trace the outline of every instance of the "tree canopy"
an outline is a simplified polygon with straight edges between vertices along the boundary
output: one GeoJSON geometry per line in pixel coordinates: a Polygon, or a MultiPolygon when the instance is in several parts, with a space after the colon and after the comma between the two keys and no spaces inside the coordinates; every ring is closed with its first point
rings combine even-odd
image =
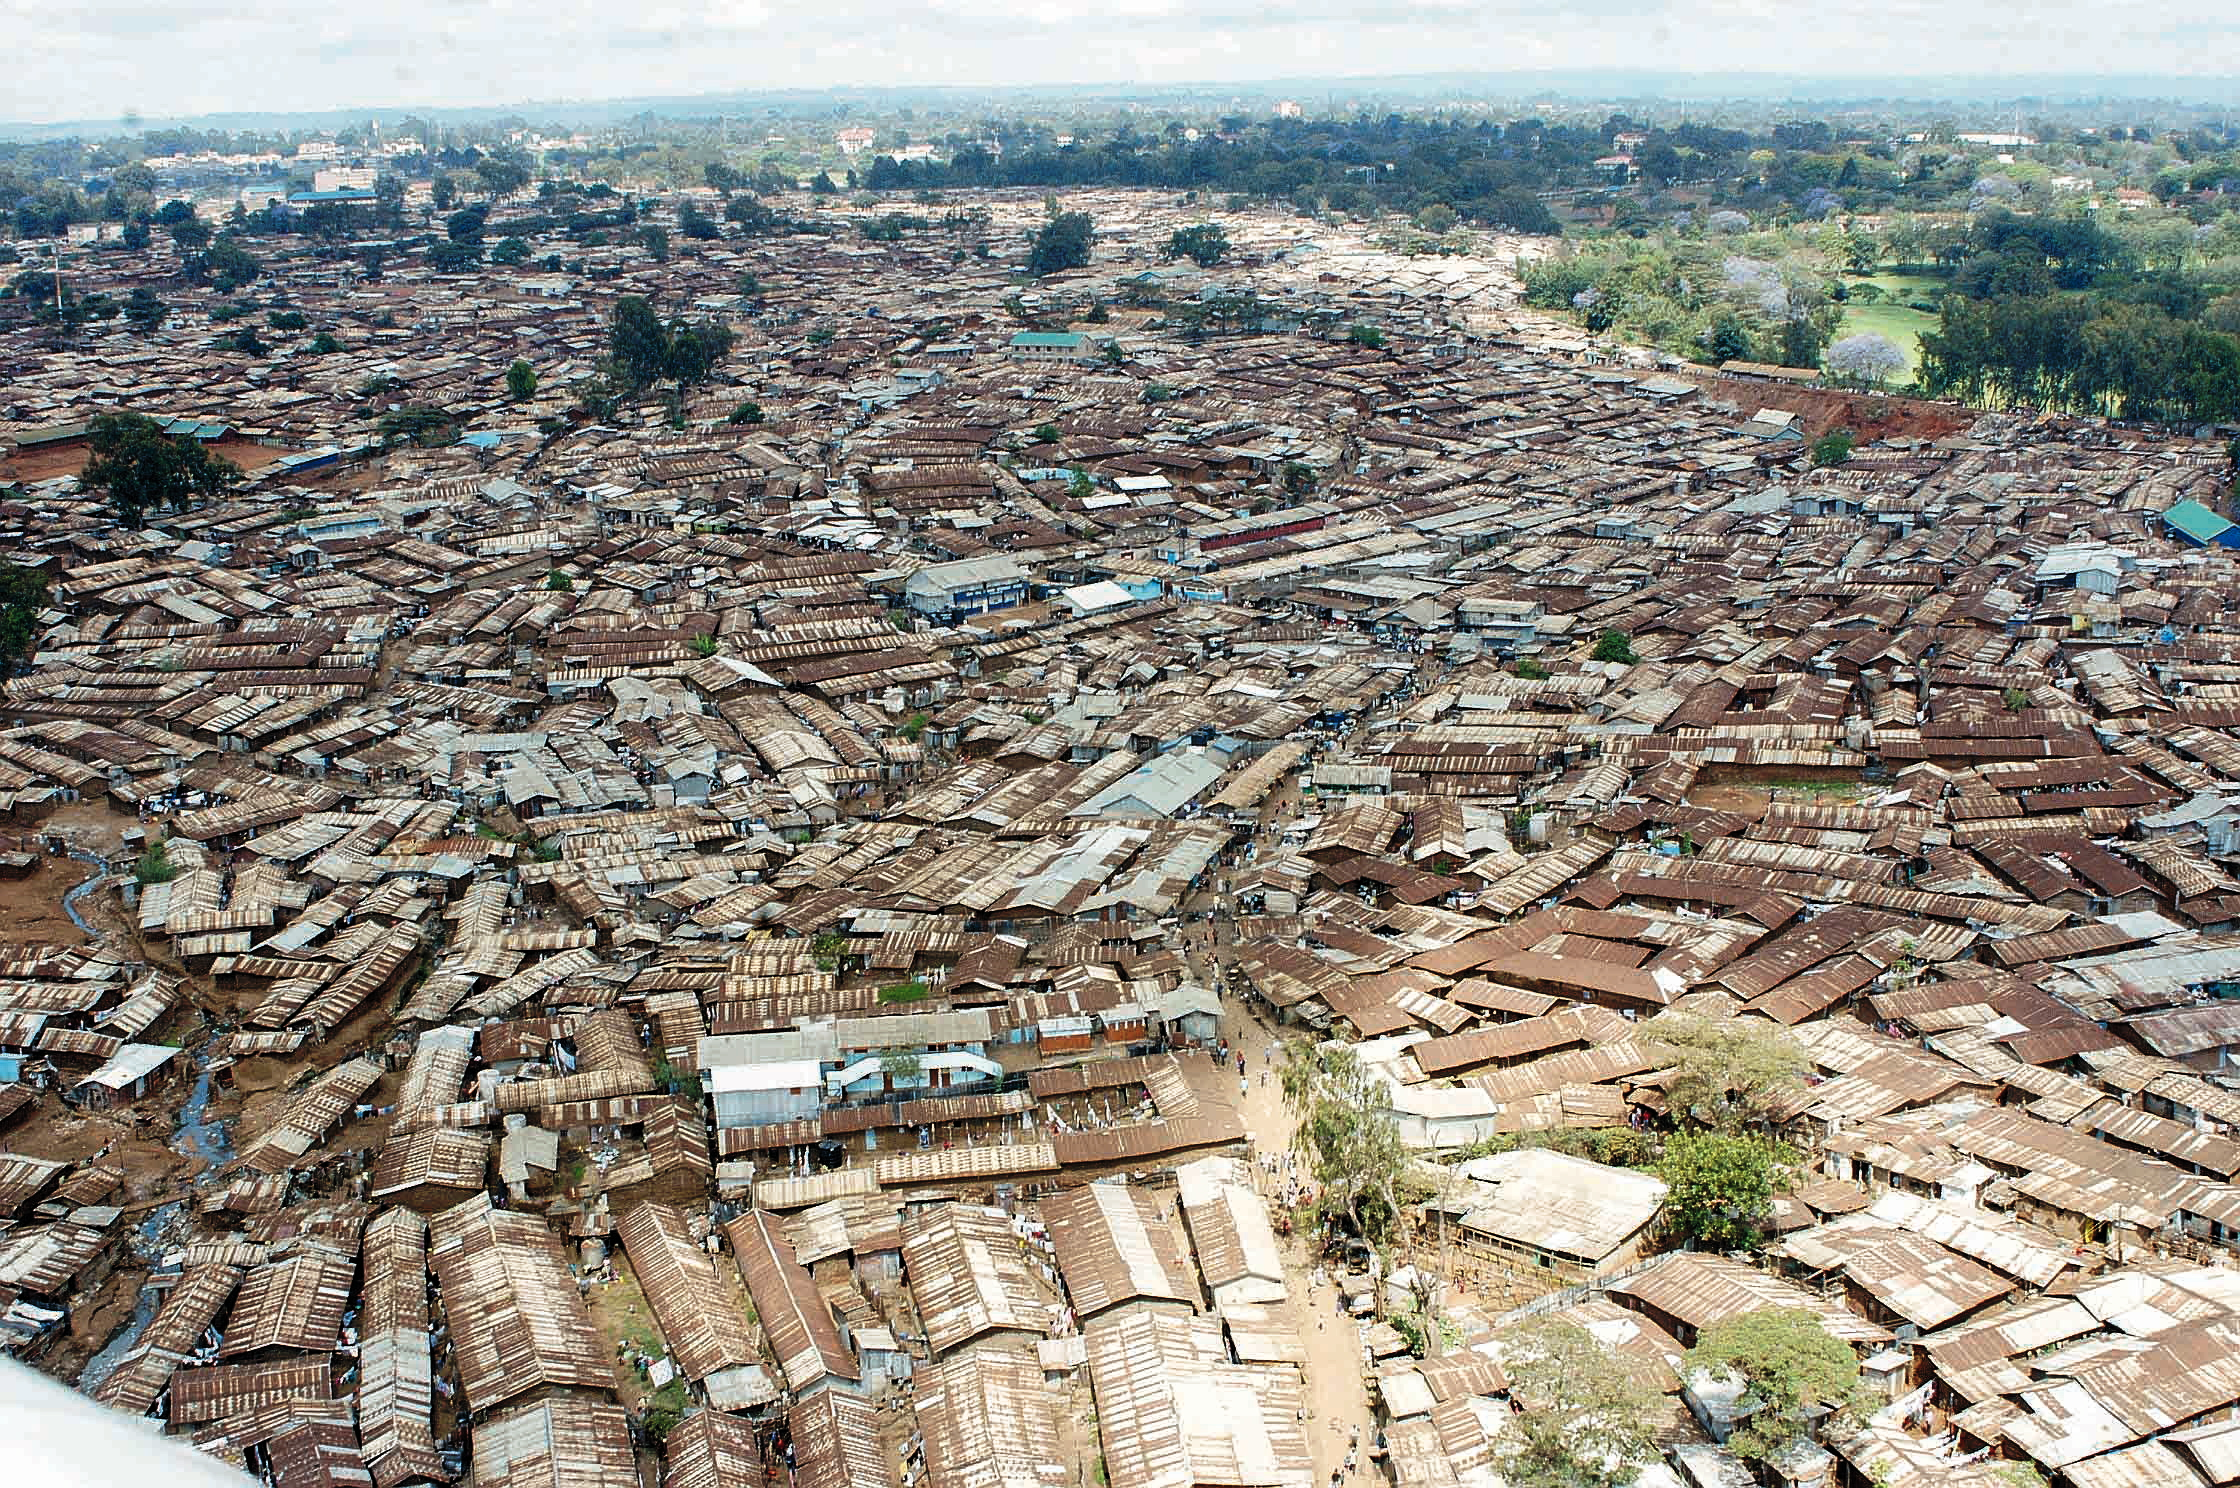
{"type": "Polygon", "coordinates": [[[1225,231],[1218,223],[1199,223],[1174,231],[1167,240],[1166,251],[1170,257],[1186,258],[1202,267],[1213,267],[1225,259],[1231,246],[1225,231]]]}
{"type": "Polygon", "coordinates": [[[1632,1378],[1624,1362],[1578,1326],[1550,1316],[1524,1325],[1501,1338],[1501,1362],[1522,1411],[1509,1417],[1495,1443],[1497,1467],[1509,1488],[1621,1488],[1656,1454],[1651,1429],[1655,1398],[1632,1378]]]}
{"type": "Polygon", "coordinates": [[[1817,1415],[1850,1411],[1860,1402],[1860,1368],[1852,1346],[1831,1336],[1813,1313],[1799,1308],[1769,1308],[1731,1318],[1705,1329],[1686,1357],[1687,1368],[1737,1377],[1747,1389],[1742,1404],[1746,1411],[1727,1443],[1744,1459],[1761,1460],[1812,1434],[1817,1415]]]}
{"type": "Polygon", "coordinates": [[[1028,274],[1040,277],[1090,264],[1095,222],[1086,212],[1060,212],[1038,231],[1033,241],[1027,264],[1028,274]]]}
{"type": "Polygon", "coordinates": [[[130,526],[141,526],[147,512],[167,508],[181,511],[222,491],[242,473],[231,462],[213,454],[194,439],[170,439],[153,419],[131,413],[107,413],[96,416],[89,427],[91,454],[79,477],[84,487],[106,491],[118,518],[130,526]]]}
{"type": "Polygon", "coordinates": [[[639,296],[624,296],[616,302],[609,324],[609,353],[618,378],[628,389],[641,390],[667,378],[686,386],[706,380],[729,351],[734,338],[730,328],[714,321],[690,323],[678,319],[664,324],[650,302],[639,296]]]}
{"type": "Polygon", "coordinates": [[[1623,664],[1631,664],[1639,660],[1631,645],[1630,636],[1623,632],[1615,630],[1606,630],[1599,636],[1591,653],[1591,659],[1598,662],[1609,662],[1623,664]]]}
{"type": "Polygon", "coordinates": [[[1646,1027],[1647,1035],[1669,1050],[1674,1074],[1664,1090],[1672,1117],[1677,1123],[1733,1131],[1766,1118],[1774,1101],[1801,1088],[1808,1061],[1793,1039],[1778,1026],[1756,1019],[1715,1019],[1678,1013],[1661,1016],[1646,1027]]]}
{"type": "Polygon", "coordinates": [[[30,655],[37,628],[37,613],[44,607],[49,577],[43,571],[0,562],[0,670],[11,671],[30,655]]]}
{"type": "Polygon", "coordinates": [[[1781,1166],[1771,1145],[1758,1139],[1711,1132],[1678,1132],[1667,1141],[1657,1170],[1668,1186],[1666,1213],[1669,1230],[1681,1239],[1720,1249],[1748,1248],[1759,1242],[1770,1213],[1775,1175],[1781,1166]]]}
{"type": "Polygon", "coordinates": [[[517,359],[508,366],[506,380],[509,395],[515,402],[522,402],[533,396],[537,390],[539,382],[538,376],[532,365],[524,359],[517,359]]]}
{"type": "Polygon", "coordinates": [[[1284,1103],[1298,1118],[1292,1141],[1321,1190],[1324,1209],[1344,1216],[1356,1233],[1373,1240],[1390,1235],[1402,1213],[1397,1185],[1410,1160],[1374,1078],[1350,1046],[1301,1040],[1286,1044],[1280,1075],[1284,1103]]]}

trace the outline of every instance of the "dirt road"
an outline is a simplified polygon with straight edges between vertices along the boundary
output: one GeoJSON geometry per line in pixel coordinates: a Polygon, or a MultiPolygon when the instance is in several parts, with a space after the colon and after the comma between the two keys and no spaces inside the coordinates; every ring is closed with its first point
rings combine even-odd
{"type": "MultiPolygon", "coordinates": [[[[1316,1260],[1310,1236],[1297,1232],[1286,1244],[1286,1279],[1307,1356],[1308,1436],[1320,1484],[1341,1468],[1349,1447],[1358,1440],[1356,1481],[1368,1481],[1367,1452],[1374,1433],[1364,1375],[1363,1323],[1340,1312],[1334,1285],[1311,1286],[1316,1260]]],[[[1283,1104],[1272,1057],[1281,1057],[1274,1034],[1236,1007],[1224,1021],[1234,1048],[1241,1037],[1247,1060],[1246,1124],[1256,1139],[1255,1151],[1279,1160],[1287,1152],[1296,1123],[1283,1104]]],[[[1272,1211],[1281,1206],[1281,1178],[1261,1179],[1272,1211]]]]}

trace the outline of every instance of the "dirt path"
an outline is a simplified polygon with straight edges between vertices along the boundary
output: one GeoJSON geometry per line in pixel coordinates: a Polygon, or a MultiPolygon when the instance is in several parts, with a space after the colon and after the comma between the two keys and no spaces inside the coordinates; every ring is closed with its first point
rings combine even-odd
{"type": "MultiPolygon", "coordinates": [[[[1319,1484],[1327,1483],[1356,1439],[1361,1443],[1355,1480],[1368,1479],[1367,1450],[1375,1432],[1364,1381],[1363,1323],[1340,1312],[1335,1285],[1312,1286],[1316,1258],[1311,1237],[1297,1232],[1285,1245],[1285,1267],[1292,1308],[1307,1354],[1308,1437],[1319,1484]]],[[[1287,1152],[1297,1122],[1284,1107],[1272,1058],[1281,1056],[1276,1036],[1233,1003],[1224,1023],[1235,1049],[1240,1038],[1247,1059],[1246,1124],[1255,1139],[1255,1152],[1279,1158],[1287,1152]]],[[[1281,1179],[1260,1181],[1273,1210],[1281,1206],[1281,1179]]]]}

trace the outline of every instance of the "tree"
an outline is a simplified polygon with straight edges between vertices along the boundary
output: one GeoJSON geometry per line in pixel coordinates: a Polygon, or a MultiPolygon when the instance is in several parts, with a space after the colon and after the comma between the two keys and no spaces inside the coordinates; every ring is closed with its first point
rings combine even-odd
{"type": "Polygon", "coordinates": [[[309,354],[320,356],[330,355],[342,350],[342,344],[331,332],[321,331],[313,337],[308,346],[309,354]]]}
{"type": "Polygon", "coordinates": [[[1381,1086],[1349,1045],[1294,1039],[1285,1046],[1280,1075],[1285,1106],[1298,1118],[1292,1141],[1321,1190],[1321,1202],[1327,1217],[1334,1208],[1357,1234],[1373,1241],[1393,1236],[1403,1212],[1396,1184],[1410,1162],[1396,1125],[1386,1109],[1381,1086]]]}
{"type": "Polygon", "coordinates": [[[85,488],[106,490],[115,513],[128,526],[139,527],[148,511],[167,507],[181,511],[224,490],[242,472],[230,462],[212,454],[196,440],[171,440],[154,420],[136,414],[108,413],[95,416],[89,427],[91,455],[79,476],[85,488]]]}
{"type": "Polygon", "coordinates": [[[668,341],[665,329],[649,301],[640,296],[625,296],[617,300],[610,317],[609,348],[612,359],[627,381],[636,387],[649,386],[663,375],[667,365],[668,341]]]}
{"type": "Polygon", "coordinates": [[[489,214],[487,205],[476,204],[452,213],[446,220],[446,235],[452,243],[479,244],[483,241],[484,230],[489,214]]]}
{"type": "Polygon", "coordinates": [[[506,197],[526,185],[530,177],[530,172],[526,164],[521,160],[502,155],[489,155],[476,162],[474,170],[487,194],[494,200],[506,197]]]}
{"type": "Polygon", "coordinates": [[[667,230],[657,225],[647,225],[640,230],[640,240],[650,257],[657,263],[666,263],[670,256],[670,242],[667,230]]]}
{"type": "Polygon", "coordinates": [[[1631,665],[1639,659],[1631,646],[1629,635],[1624,632],[1612,629],[1601,632],[1591,653],[1591,659],[1596,661],[1631,665]]]}
{"type": "Polygon", "coordinates": [[[537,392],[539,380],[537,373],[529,362],[524,359],[515,359],[506,370],[506,381],[509,395],[515,402],[525,402],[537,392]]]}
{"type": "Polygon", "coordinates": [[[1167,256],[1175,258],[1186,258],[1204,268],[1214,267],[1225,259],[1231,246],[1224,229],[1220,225],[1212,223],[1199,223],[1176,231],[1170,235],[1166,247],[1167,256]]]}
{"type": "Polygon", "coordinates": [[[1674,1121],[1731,1132],[1748,1122],[1766,1119],[1780,1099],[1800,1089],[1809,1063],[1795,1041],[1776,1025],[1756,1019],[1717,1019],[1685,1014],[1667,1014],[1648,1025],[1647,1034],[1668,1050],[1674,1074],[1664,1090],[1674,1121]]]}
{"type": "Polygon", "coordinates": [[[1846,1415],[1863,1403],[1858,1359],[1850,1345],[1830,1335],[1815,1314],[1803,1309],[1774,1307],[1743,1314],[1706,1328],[1684,1360],[1689,1371],[1701,1370],[1738,1379],[1746,1389],[1741,1404],[1746,1411],[1727,1442],[1745,1460],[1761,1461],[1812,1435],[1816,1418],[1824,1414],[1846,1415]]]}
{"type": "Polygon", "coordinates": [[[727,421],[733,425],[758,425],[764,422],[766,417],[764,409],[757,402],[747,401],[738,405],[732,412],[727,421]]]}
{"type": "Polygon", "coordinates": [[[880,1057],[881,1070],[890,1089],[900,1085],[907,1086],[919,1080],[923,1073],[923,1059],[921,1055],[907,1051],[896,1050],[884,1053],[880,1057]]]}
{"type": "Polygon", "coordinates": [[[458,198],[458,184],[449,174],[439,171],[434,174],[432,182],[433,205],[437,211],[448,211],[456,205],[458,198]]]}
{"type": "Polygon", "coordinates": [[[1453,208],[1443,203],[1433,203],[1423,208],[1416,214],[1415,223],[1422,231],[1441,236],[1453,230],[1457,223],[1457,215],[1453,208]]]}
{"type": "Polygon", "coordinates": [[[1509,1488],[1617,1488],[1631,1481],[1656,1452],[1651,1426],[1657,1401],[1631,1377],[1625,1363],[1581,1327],[1551,1316],[1525,1324],[1502,1338],[1501,1362],[1521,1411],[1508,1417],[1495,1443],[1496,1465],[1509,1488]]]}
{"type": "Polygon", "coordinates": [[[736,196],[725,205],[724,216],[740,226],[742,232],[752,237],[775,231],[783,221],[770,206],[756,198],[749,196],[736,196]]]}
{"type": "Polygon", "coordinates": [[[1748,331],[1739,317],[1730,311],[1716,317],[1705,334],[1704,341],[1707,357],[1716,366],[1729,361],[1750,360],[1751,344],[1748,331]]]}
{"type": "Polygon", "coordinates": [[[139,884],[148,885],[167,883],[176,877],[179,868],[169,860],[167,840],[159,838],[148,846],[138,858],[135,865],[135,879],[139,884]]]}
{"type": "Polygon", "coordinates": [[[561,569],[548,570],[544,585],[545,591],[559,593],[573,593],[575,585],[572,577],[561,569]]]}
{"type": "Polygon", "coordinates": [[[1513,674],[1521,680],[1547,680],[1551,674],[1546,666],[1534,658],[1526,657],[1518,660],[1513,667],[1513,674]]]}
{"type": "Polygon", "coordinates": [[[1351,344],[1370,349],[1381,349],[1385,343],[1381,329],[1375,326],[1363,323],[1355,323],[1348,328],[1347,341],[1351,344]]]}
{"type": "Polygon", "coordinates": [[[430,270],[441,273],[462,273],[480,263],[483,251],[479,244],[444,241],[430,244],[426,252],[426,259],[430,270]]]}
{"type": "Polygon", "coordinates": [[[525,240],[517,236],[508,236],[497,243],[490,251],[490,261],[501,266],[514,266],[526,262],[531,255],[531,249],[525,240]]]}
{"type": "Polygon", "coordinates": [[[216,240],[207,251],[183,266],[183,271],[190,281],[206,281],[220,293],[229,294],[257,279],[262,274],[262,264],[230,234],[216,240]]]}
{"type": "Polygon", "coordinates": [[[735,337],[729,327],[715,321],[689,323],[679,320],[663,325],[650,303],[641,296],[625,296],[617,301],[609,325],[609,354],[615,372],[628,391],[641,391],[666,377],[683,386],[705,381],[729,351],[735,337]]]}
{"type": "Polygon", "coordinates": [[[1888,337],[1869,332],[1842,337],[1828,348],[1823,363],[1825,369],[1840,379],[1877,387],[1905,370],[1906,359],[1902,351],[1888,337]]]}
{"type": "Polygon", "coordinates": [[[268,325],[274,330],[288,332],[300,331],[308,328],[308,319],[301,311],[287,309],[271,311],[268,315],[268,325]]]}
{"type": "Polygon", "coordinates": [[[1764,1222],[1770,1214],[1774,1179],[1778,1166],[1772,1146],[1756,1139],[1712,1133],[1678,1133],[1667,1140],[1658,1171],[1668,1186],[1666,1210],[1669,1226],[1680,1238],[1720,1249],[1750,1248],[1759,1241],[1764,1222]]]}
{"type": "Polygon", "coordinates": [[[152,335],[161,328],[169,314],[169,307],[147,287],[141,286],[134,289],[124,303],[123,315],[125,320],[143,335],[152,335]]]}
{"type": "Polygon", "coordinates": [[[210,243],[213,236],[212,231],[207,225],[190,215],[186,218],[168,224],[169,233],[175,244],[183,254],[198,252],[210,243]]]}
{"type": "Polygon", "coordinates": [[[1810,448],[1811,463],[1818,468],[1839,465],[1849,461],[1855,446],[1855,436],[1849,429],[1839,428],[1831,430],[1814,440],[1810,448]]]}
{"type": "Polygon", "coordinates": [[[1027,272],[1037,278],[1090,264],[1095,223],[1088,213],[1074,211],[1060,213],[1044,225],[1034,237],[1027,264],[1027,272]]]}
{"type": "Polygon", "coordinates": [[[121,232],[121,242],[126,250],[136,253],[145,251],[151,240],[151,233],[146,221],[135,219],[126,223],[121,232]]]}
{"type": "Polygon", "coordinates": [[[696,240],[713,240],[722,237],[719,225],[695,204],[688,201],[679,207],[678,218],[679,230],[688,238],[696,240]]]}
{"type": "Polygon", "coordinates": [[[820,170],[810,183],[810,189],[813,194],[824,196],[836,195],[840,188],[827,171],[820,170]]]}
{"type": "Polygon", "coordinates": [[[422,404],[410,404],[383,414],[376,422],[376,431],[385,447],[404,441],[423,448],[444,447],[456,441],[458,434],[458,422],[450,412],[440,407],[422,404]]]}
{"type": "Polygon", "coordinates": [[[37,615],[45,607],[49,576],[43,572],[13,564],[0,563],[0,672],[12,673],[32,652],[37,630],[37,615]]]}

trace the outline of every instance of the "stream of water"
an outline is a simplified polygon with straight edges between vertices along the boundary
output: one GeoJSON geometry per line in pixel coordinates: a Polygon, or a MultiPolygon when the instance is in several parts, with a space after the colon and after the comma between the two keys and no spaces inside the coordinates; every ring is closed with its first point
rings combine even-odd
{"type": "MultiPolygon", "coordinates": [[[[201,1166],[194,1180],[198,1186],[214,1176],[231,1154],[230,1139],[222,1123],[209,1117],[215,1079],[209,1063],[217,1041],[215,1036],[193,1054],[197,1072],[195,1083],[181,1110],[172,1148],[201,1166]]],[[[80,1390],[91,1391],[135,1348],[154,1316],[164,1291],[151,1283],[143,1285],[128,1324],[87,1363],[79,1379],[80,1390]]],[[[185,1200],[175,1200],[151,1211],[138,1227],[132,1245],[137,1258],[153,1269],[171,1244],[167,1233],[185,1211],[185,1200]]]]}

